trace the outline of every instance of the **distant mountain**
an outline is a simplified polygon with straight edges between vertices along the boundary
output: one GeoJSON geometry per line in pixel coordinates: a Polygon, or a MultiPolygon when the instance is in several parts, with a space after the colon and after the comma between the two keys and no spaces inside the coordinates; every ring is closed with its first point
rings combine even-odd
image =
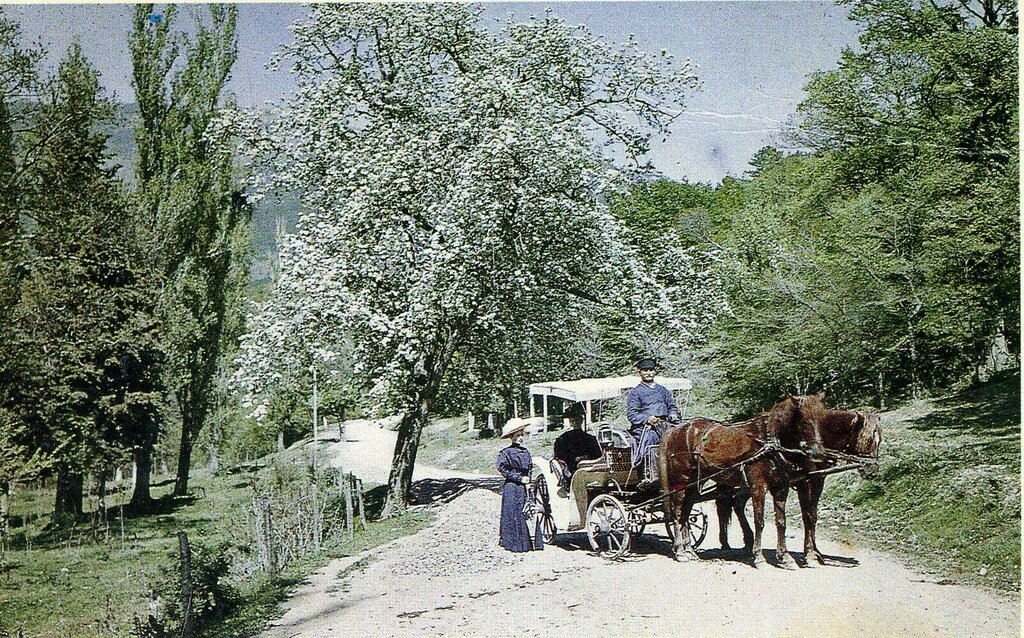
{"type": "MultiPolygon", "coordinates": [[[[250,275],[253,282],[269,281],[277,250],[276,241],[277,218],[283,218],[288,231],[294,230],[297,220],[298,200],[293,197],[286,197],[279,201],[273,198],[265,198],[257,204],[253,212],[251,244],[253,259],[250,275]]],[[[133,103],[118,105],[118,111],[113,121],[102,126],[101,130],[108,134],[108,151],[111,155],[110,165],[118,167],[118,176],[128,184],[133,186],[135,182],[135,165],[137,154],[135,131],[139,118],[137,106],[133,103]]]]}

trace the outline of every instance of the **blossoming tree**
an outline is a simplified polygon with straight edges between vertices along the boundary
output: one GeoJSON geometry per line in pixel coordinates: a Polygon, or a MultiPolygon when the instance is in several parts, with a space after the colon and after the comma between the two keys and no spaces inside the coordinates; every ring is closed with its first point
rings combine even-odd
{"type": "MultiPolygon", "coordinates": [[[[299,91],[269,122],[239,115],[224,120],[250,142],[246,148],[272,187],[302,194],[299,226],[282,251],[280,278],[267,312],[244,341],[245,369],[267,378],[275,352],[268,344],[300,329],[314,352],[318,339],[336,340],[341,333],[353,341],[356,372],[372,385],[371,395],[385,411],[401,415],[384,516],[405,505],[420,435],[442,383],[456,355],[486,360],[488,349],[505,342],[568,297],[592,303],[658,308],[666,299],[622,235],[621,225],[606,211],[605,197],[624,185],[623,172],[640,170],[650,136],[663,133],[697,82],[687,63],[638,50],[632,39],[616,45],[551,15],[487,27],[479,9],[466,5],[319,4],[293,28],[295,38],[279,59],[297,75],[299,91]]],[[[559,332],[584,329],[583,313],[557,314],[559,332]]]]}

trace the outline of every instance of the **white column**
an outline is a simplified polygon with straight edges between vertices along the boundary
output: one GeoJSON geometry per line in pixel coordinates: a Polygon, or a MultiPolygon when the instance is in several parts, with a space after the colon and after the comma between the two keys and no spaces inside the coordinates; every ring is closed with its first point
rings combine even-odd
{"type": "Polygon", "coordinates": [[[593,409],[592,400],[588,400],[586,403],[586,426],[585,430],[589,430],[591,428],[589,427],[593,422],[593,409]]]}
{"type": "Polygon", "coordinates": [[[535,395],[531,392],[529,395],[529,416],[531,419],[534,415],[534,411],[535,395]]]}
{"type": "Polygon", "coordinates": [[[548,395],[544,393],[543,398],[543,411],[542,415],[544,420],[544,427],[546,431],[548,419],[548,395]]]}

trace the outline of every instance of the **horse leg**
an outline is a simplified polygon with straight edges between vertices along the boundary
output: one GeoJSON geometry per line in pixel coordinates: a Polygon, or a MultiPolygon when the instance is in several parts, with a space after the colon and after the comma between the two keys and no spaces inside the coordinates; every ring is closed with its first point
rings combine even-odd
{"type": "Polygon", "coordinates": [[[697,487],[691,487],[685,491],[679,513],[679,517],[676,519],[674,548],[675,560],[680,561],[689,560],[698,558],[693,546],[688,523],[690,513],[697,497],[697,487]]]}
{"type": "Polygon", "coordinates": [[[727,490],[723,488],[721,492],[715,499],[715,504],[718,518],[719,528],[719,535],[720,545],[722,549],[731,549],[728,539],[728,530],[734,501],[737,497],[736,493],[731,490],[727,490]]]}
{"type": "Polygon", "coordinates": [[[784,481],[772,487],[771,491],[773,500],[774,509],[777,532],[777,559],[780,566],[788,566],[791,562],[786,545],[786,516],[785,507],[789,490],[788,482],[784,481]]]}
{"type": "Polygon", "coordinates": [[[737,496],[733,502],[733,511],[741,527],[744,541],[744,549],[749,551],[753,545],[753,538],[754,534],[747,518],[745,508],[747,503],[750,499],[750,490],[742,490],[737,492],[737,496]]]}
{"type": "Polygon", "coordinates": [[[820,564],[825,564],[825,560],[818,549],[816,543],[816,525],[819,501],[823,488],[825,476],[818,476],[807,480],[807,501],[806,508],[801,504],[804,514],[805,536],[805,558],[807,565],[811,565],[812,558],[820,564]]]}
{"type": "Polygon", "coordinates": [[[754,536],[752,550],[752,558],[755,566],[764,563],[761,540],[764,526],[764,513],[765,501],[767,489],[764,481],[757,481],[752,487],[751,494],[754,516],[754,536]]]}
{"type": "Polygon", "coordinates": [[[684,541],[681,531],[686,526],[681,522],[684,520],[682,512],[685,499],[685,493],[677,492],[672,492],[667,497],[665,503],[665,516],[666,520],[675,522],[672,528],[672,546],[674,558],[680,561],[680,555],[683,549],[684,541]]]}

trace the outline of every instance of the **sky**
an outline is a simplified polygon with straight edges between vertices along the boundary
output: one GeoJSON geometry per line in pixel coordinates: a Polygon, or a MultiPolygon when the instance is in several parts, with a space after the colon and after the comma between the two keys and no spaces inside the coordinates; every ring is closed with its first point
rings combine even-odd
{"type": "MultiPolygon", "coordinates": [[[[802,88],[811,72],[835,68],[842,49],[857,46],[857,26],[846,18],[846,10],[829,2],[791,1],[731,1],[483,3],[485,20],[502,19],[509,13],[524,18],[550,8],[569,23],[584,23],[592,32],[617,41],[633,33],[641,47],[654,51],[666,49],[678,58],[690,58],[703,87],[686,102],[686,111],[675,121],[670,138],[653,140],[650,158],[656,169],[669,178],[717,184],[725,175],[742,176],[752,155],[764,145],[784,146],[780,136],[804,95],[802,88]]],[[[118,101],[131,102],[130,59],[126,44],[131,21],[132,6],[121,4],[39,4],[35,5],[4,5],[8,15],[20,23],[25,36],[46,46],[54,65],[72,42],[79,41],[86,56],[99,68],[103,85],[118,101]]],[[[299,4],[239,4],[239,57],[229,86],[242,106],[259,107],[282,101],[294,85],[287,73],[266,68],[272,54],[292,38],[288,26],[305,15],[306,7],[299,4]]]]}

